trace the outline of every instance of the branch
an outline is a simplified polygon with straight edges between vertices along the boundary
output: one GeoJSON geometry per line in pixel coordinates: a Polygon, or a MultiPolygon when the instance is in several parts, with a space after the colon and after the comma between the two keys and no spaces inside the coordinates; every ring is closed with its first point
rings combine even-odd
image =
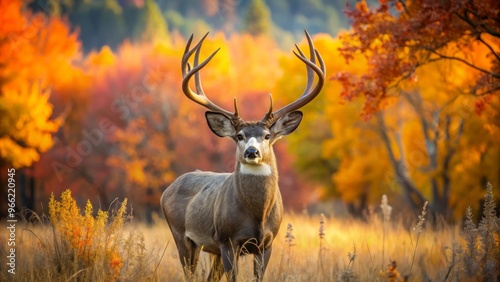
{"type": "Polygon", "coordinates": [[[431,128],[427,120],[424,115],[424,109],[421,104],[421,100],[420,96],[416,96],[420,100],[413,99],[410,94],[404,91],[401,91],[402,95],[406,98],[415,111],[418,116],[419,116],[422,127],[424,138],[426,150],[431,162],[431,168],[436,168],[437,156],[436,158],[437,152],[436,153],[437,148],[436,143],[430,138],[429,133],[431,128]]]}
{"type": "Polygon", "coordinates": [[[390,139],[387,133],[387,128],[383,119],[382,111],[376,114],[379,127],[379,134],[383,141],[386,148],[397,179],[400,187],[404,189],[409,202],[414,209],[418,209],[426,200],[422,193],[418,190],[408,177],[407,168],[405,165],[401,166],[403,163],[395,158],[393,150],[391,146],[390,139]],[[416,202],[413,196],[416,196],[419,202],[416,202]]]}
{"type": "Polygon", "coordinates": [[[500,90],[500,86],[496,86],[498,87],[488,90],[485,91],[485,92],[477,94],[472,93],[468,93],[474,96],[484,96],[490,94],[499,90],[500,90]]]}
{"type": "Polygon", "coordinates": [[[441,58],[445,59],[454,60],[461,62],[472,68],[484,73],[488,74],[494,77],[495,78],[500,79],[500,75],[498,74],[493,73],[487,70],[481,68],[463,59],[456,57],[449,56],[441,54],[436,51],[429,48],[423,48],[426,50],[433,53],[441,58]]]}
{"type": "Polygon", "coordinates": [[[477,40],[478,40],[482,43],[488,48],[498,61],[500,61],[500,55],[497,53],[495,51],[490,45],[481,38],[481,35],[478,35],[477,40]]]}
{"type": "MultiPolygon", "coordinates": [[[[467,23],[475,30],[481,33],[481,32],[478,28],[478,27],[467,15],[468,13],[472,13],[476,18],[480,17],[476,14],[478,13],[474,13],[468,9],[467,9],[463,12],[465,12],[465,16],[463,16],[457,12],[454,12],[455,15],[459,18],[467,23]]],[[[500,33],[497,32],[490,29],[483,24],[481,23],[479,24],[483,31],[489,34],[498,38],[499,36],[500,38],[500,33]]]]}
{"type": "MultiPolygon", "coordinates": [[[[439,128],[440,112],[439,110],[433,113],[433,123],[432,123],[434,128],[433,130],[434,136],[433,141],[432,141],[436,149],[437,147],[437,143],[440,136],[439,128]]],[[[437,157],[437,151],[436,153],[436,159],[437,157]]]]}
{"type": "Polygon", "coordinates": [[[403,0],[399,0],[398,2],[403,6],[405,12],[409,17],[410,15],[408,8],[406,4],[403,0]]]}
{"type": "Polygon", "coordinates": [[[395,157],[391,144],[390,139],[387,133],[387,128],[385,124],[383,114],[382,112],[378,112],[376,115],[379,128],[378,133],[379,133],[386,148],[391,162],[397,173],[399,162],[395,157]]]}
{"type": "MultiPolygon", "coordinates": [[[[449,145],[448,151],[444,158],[443,162],[441,175],[443,179],[443,193],[444,199],[447,203],[449,201],[450,185],[450,178],[448,173],[450,166],[451,160],[457,151],[456,148],[462,135],[464,126],[464,118],[460,119],[460,123],[457,134],[453,143],[455,144],[449,145]]],[[[446,120],[446,129],[445,139],[448,143],[451,138],[449,130],[450,122],[450,117],[448,116],[446,120]]]]}
{"type": "MultiPolygon", "coordinates": [[[[398,130],[394,133],[396,142],[400,156],[400,158],[401,162],[405,162],[405,167],[407,167],[406,162],[405,152],[403,147],[402,134],[401,134],[403,126],[403,123],[400,117],[397,121],[398,130]]],[[[400,108],[402,104],[401,101],[398,106],[400,108]]]]}
{"type": "MultiPolygon", "coordinates": [[[[447,101],[439,108],[434,112],[434,116],[435,120],[434,119],[435,130],[434,143],[437,144],[438,138],[439,136],[438,125],[441,114],[442,111],[447,107],[453,103],[459,96],[459,95],[454,96],[454,97],[447,101]]],[[[445,133],[445,138],[448,138],[449,133],[447,130],[445,133]]],[[[446,122],[446,126],[448,126],[448,122],[449,117],[447,117],[446,122]]]]}
{"type": "Polygon", "coordinates": [[[491,35],[495,37],[500,38],[500,33],[498,32],[493,31],[488,28],[483,24],[480,24],[484,31],[491,35]]]}

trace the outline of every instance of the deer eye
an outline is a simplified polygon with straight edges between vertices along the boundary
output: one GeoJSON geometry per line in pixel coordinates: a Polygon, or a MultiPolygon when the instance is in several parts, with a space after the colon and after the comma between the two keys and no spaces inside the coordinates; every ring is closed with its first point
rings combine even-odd
{"type": "Polygon", "coordinates": [[[242,134],[238,134],[236,137],[237,140],[239,141],[243,141],[244,139],[243,135],[242,134]]]}
{"type": "Polygon", "coordinates": [[[264,138],[267,140],[268,140],[272,137],[271,136],[270,134],[266,134],[264,138]]]}

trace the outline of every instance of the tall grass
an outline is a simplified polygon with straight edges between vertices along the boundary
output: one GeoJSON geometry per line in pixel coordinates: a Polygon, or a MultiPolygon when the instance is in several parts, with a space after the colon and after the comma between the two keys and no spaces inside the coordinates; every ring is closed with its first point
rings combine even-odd
{"type": "MultiPolygon", "coordinates": [[[[437,228],[425,224],[425,207],[414,224],[415,230],[410,226],[405,226],[400,220],[387,216],[387,211],[372,215],[366,222],[317,215],[297,214],[285,214],[282,228],[274,242],[273,253],[264,279],[269,281],[498,281],[500,277],[500,218],[496,215],[492,187],[488,186],[481,219],[476,221],[469,207],[465,212],[464,227],[447,225],[437,228]]],[[[69,194],[64,194],[59,202],[52,198],[47,218],[36,216],[17,229],[18,243],[17,271],[15,277],[2,271],[0,281],[185,281],[172,236],[162,216],[155,216],[156,225],[148,226],[130,220],[125,211],[125,201],[106,212],[94,212],[89,204],[81,211],[69,194]]],[[[253,279],[253,257],[243,256],[239,266],[239,277],[245,282],[253,279]]],[[[202,252],[198,269],[190,281],[203,281],[210,269],[210,261],[208,255],[202,252]]],[[[4,243],[0,248],[2,255],[0,260],[3,265],[7,248],[4,243]]],[[[8,235],[5,230],[0,230],[3,243],[8,235]]],[[[382,204],[388,206],[388,198],[382,204]]]]}
{"type": "MultiPolygon", "coordinates": [[[[108,211],[98,211],[94,214],[92,205],[88,201],[83,211],[78,207],[69,190],[62,193],[60,201],[52,195],[49,202],[49,214],[42,216],[32,213],[23,217],[24,222],[16,227],[16,275],[1,271],[0,281],[74,281],[135,280],[140,279],[151,280],[154,276],[154,265],[151,254],[158,253],[157,249],[146,248],[146,242],[142,232],[134,231],[128,231],[124,226],[129,219],[126,212],[127,200],[115,206],[108,211]]],[[[2,244],[1,252],[7,252],[2,244]]],[[[2,231],[2,237],[7,236],[2,231]]]]}

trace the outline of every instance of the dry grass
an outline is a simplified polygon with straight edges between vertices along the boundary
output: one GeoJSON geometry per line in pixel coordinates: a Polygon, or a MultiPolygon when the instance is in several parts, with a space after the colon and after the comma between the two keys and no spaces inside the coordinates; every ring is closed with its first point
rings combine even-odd
{"type": "MultiPolygon", "coordinates": [[[[425,219],[408,226],[377,214],[372,215],[366,222],[325,217],[321,225],[321,215],[285,214],[280,234],[274,241],[272,257],[265,275],[265,281],[471,281],[494,280],[499,278],[499,218],[493,213],[493,218],[483,219],[478,227],[471,222],[466,223],[465,229],[455,226],[446,226],[434,229],[426,225],[425,219]],[[470,252],[474,253],[474,273],[468,273],[467,264],[471,264],[470,252]],[[483,247],[482,239],[485,232],[489,234],[487,246],[483,247]]],[[[61,241],[55,240],[55,229],[49,223],[39,224],[27,223],[17,228],[17,274],[13,276],[4,272],[0,274],[0,281],[89,281],[117,280],[128,281],[185,281],[178,258],[174,241],[165,221],[157,215],[154,225],[148,226],[131,222],[120,228],[113,236],[122,263],[120,271],[115,273],[111,263],[98,254],[94,255],[96,260],[89,264],[84,261],[78,261],[78,252],[74,252],[61,262],[56,259],[62,247],[71,250],[73,246],[65,246],[61,241]]],[[[252,258],[242,257],[239,276],[244,281],[253,280],[252,258]]],[[[208,256],[202,253],[194,281],[203,281],[209,270],[208,256]]],[[[8,246],[0,245],[1,256],[0,261],[3,265],[8,246]]],[[[5,230],[0,230],[0,236],[3,243],[8,235],[5,230]]],[[[108,228],[114,225],[108,223],[108,228]]]]}

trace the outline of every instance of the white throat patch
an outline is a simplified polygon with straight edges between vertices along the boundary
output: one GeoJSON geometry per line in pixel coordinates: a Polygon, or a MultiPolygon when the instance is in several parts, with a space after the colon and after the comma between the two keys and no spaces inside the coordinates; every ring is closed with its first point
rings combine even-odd
{"type": "Polygon", "coordinates": [[[241,164],[240,165],[240,173],[242,174],[253,175],[264,176],[268,176],[272,174],[272,170],[270,165],[266,164],[257,165],[241,164]]]}

